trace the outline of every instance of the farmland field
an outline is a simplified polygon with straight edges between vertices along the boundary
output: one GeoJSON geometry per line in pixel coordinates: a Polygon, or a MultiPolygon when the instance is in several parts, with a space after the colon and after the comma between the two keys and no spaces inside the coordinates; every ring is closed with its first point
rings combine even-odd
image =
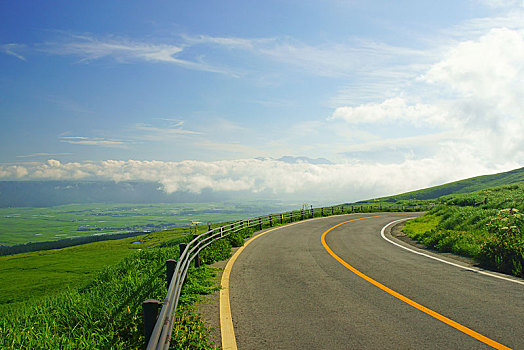
{"type": "Polygon", "coordinates": [[[190,226],[193,221],[203,222],[202,224],[241,219],[274,212],[280,212],[297,206],[273,201],[263,201],[265,202],[225,203],[125,204],[73,204],[42,208],[25,207],[17,208],[0,208],[0,245],[8,245],[49,241],[86,236],[132,232],[143,232],[156,231],[175,227],[190,226]]]}

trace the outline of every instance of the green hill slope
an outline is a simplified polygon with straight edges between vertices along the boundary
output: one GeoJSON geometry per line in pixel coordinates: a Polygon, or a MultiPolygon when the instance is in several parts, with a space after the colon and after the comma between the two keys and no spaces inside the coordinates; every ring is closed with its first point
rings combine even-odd
{"type": "Polygon", "coordinates": [[[524,181],[524,168],[520,168],[511,171],[490,175],[479,176],[442,185],[420,190],[397,195],[380,198],[379,201],[394,202],[401,200],[410,200],[414,199],[421,200],[428,200],[452,194],[457,194],[470,193],[498,186],[512,184],[524,181]]]}

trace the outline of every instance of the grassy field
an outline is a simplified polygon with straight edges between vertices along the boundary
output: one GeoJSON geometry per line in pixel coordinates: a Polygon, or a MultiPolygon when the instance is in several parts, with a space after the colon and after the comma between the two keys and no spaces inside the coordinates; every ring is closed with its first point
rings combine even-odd
{"type": "Polygon", "coordinates": [[[78,204],[66,205],[44,208],[0,208],[0,245],[8,245],[48,241],[85,236],[136,231],[154,231],[183,226],[190,226],[193,221],[217,223],[223,221],[238,220],[264,214],[283,211],[291,206],[276,202],[249,202],[241,204],[227,203],[150,204],[146,205],[134,204],[78,204]]]}
{"type": "Polygon", "coordinates": [[[180,229],[172,229],[166,231],[156,232],[145,235],[120,240],[97,242],[61,249],[19,254],[11,256],[0,257],[0,278],[4,283],[0,283],[0,305],[25,301],[30,296],[34,298],[56,294],[69,287],[76,287],[84,285],[91,280],[104,268],[117,263],[127,256],[139,250],[155,247],[173,239],[178,239],[188,234],[188,230],[180,229]],[[132,244],[138,241],[144,242],[140,244],[132,244]]]}

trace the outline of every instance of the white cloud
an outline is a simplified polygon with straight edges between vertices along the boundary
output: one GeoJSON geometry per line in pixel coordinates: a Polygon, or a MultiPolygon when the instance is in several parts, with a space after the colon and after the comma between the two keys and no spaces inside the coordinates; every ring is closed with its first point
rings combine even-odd
{"type": "Polygon", "coordinates": [[[419,124],[442,125],[446,118],[446,112],[434,105],[417,103],[409,105],[403,97],[397,97],[388,99],[380,103],[373,103],[365,104],[355,107],[347,106],[336,108],[330,119],[342,119],[351,124],[380,123],[392,123],[400,121],[404,121],[415,124],[419,124]]]}
{"type": "Polygon", "coordinates": [[[234,75],[232,72],[195,60],[186,60],[179,57],[184,50],[184,45],[161,44],[136,41],[120,37],[112,37],[98,38],[89,34],[84,35],[67,35],[65,39],[60,41],[48,42],[39,45],[40,50],[49,54],[60,55],[70,55],[79,57],[81,62],[88,62],[105,58],[111,58],[119,62],[128,63],[140,61],[175,64],[190,69],[218,73],[234,75]]]}
{"type": "Polygon", "coordinates": [[[177,62],[175,56],[183,50],[180,46],[161,44],[152,44],[137,42],[122,38],[112,38],[98,39],[89,35],[72,35],[67,40],[60,42],[47,42],[40,47],[44,52],[61,55],[71,55],[80,56],[83,61],[87,61],[99,59],[105,57],[112,57],[123,62],[133,60],[160,61],[161,62],[177,62]]]}
{"type": "Polygon", "coordinates": [[[4,166],[0,165],[0,179],[99,179],[119,181],[135,180],[144,181],[155,181],[161,183],[167,192],[184,191],[198,193],[205,189],[216,191],[246,191],[265,194],[272,193],[283,198],[291,196],[314,200],[350,201],[368,197],[392,194],[428,186],[496,170],[503,170],[502,166],[496,169],[486,167],[477,163],[470,157],[468,152],[460,152],[438,157],[434,159],[409,160],[396,164],[329,164],[289,163],[273,160],[242,159],[210,162],[196,161],[167,162],[157,161],[120,161],[112,160],[97,162],[79,162],[64,163],[54,160],[38,163],[4,166]]]}
{"type": "MultiPolygon", "coordinates": [[[[405,138],[389,138],[361,145],[348,145],[340,152],[353,159],[368,153],[377,159],[388,157],[395,159],[407,159],[417,154],[436,159],[450,159],[450,164],[443,163],[440,172],[467,158],[481,168],[504,166],[511,164],[515,167],[524,165],[524,92],[522,88],[524,80],[524,31],[504,28],[494,28],[477,38],[458,43],[449,48],[440,61],[432,65],[416,83],[418,85],[409,92],[402,93],[399,97],[391,98],[378,102],[336,108],[328,120],[342,120],[354,128],[380,126],[387,126],[394,129],[405,123],[419,127],[430,127],[447,132],[438,134],[434,137],[420,136],[405,138]],[[410,102],[424,99],[424,103],[410,102]],[[455,159],[449,155],[461,155],[455,159]]],[[[421,129],[420,134],[428,132],[421,129]]]]}
{"type": "Polygon", "coordinates": [[[76,136],[61,136],[59,138],[60,142],[79,145],[101,146],[110,147],[124,147],[126,142],[119,140],[111,140],[99,138],[92,138],[76,136]]]}
{"type": "Polygon", "coordinates": [[[330,43],[319,45],[311,45],[286,37],[257,38],[218,37],[204,35],[196,36],[187,36],[183,37],[187,45],[212,45],[229,50],[238,50],[256,55],[257,58],[262,57],[281,63],[290,65],[314,75],[329,77],[346,77],[361,73],[365,73],[381,78],[390,77],[394,78],[412,76],[414,71],[420,70],[420,62],[415,65],[406,64],[398,65],[385,63],[397,62],[405,60],[412,61],[429,58],[434,54],[429,51],[390,45],[384,43],[367,40],[357,40],[345,43],[330,43]]]}
{"type": "Polygon", "coordinates": [[[184,121],[179,120],[163,119],[164,121],[168,121],[171,125],[164,127],[159,127],[143,123],[139,123],[135,125],[135,129],[141,132],[146,132],[145,138],[151,140],[161,140],[172,137],[177,136],[199,135],[203,134],[200,132],[189,130],[183,128],[184,121]]]}
{"type": "Polygon", "coordinates": [[[497,111],[514,115],[522,112],[524,105],[524,92],[522,88],[524,76],[524,32],[520,31],[501,28],[502,29],[492,29],[478,40],[462,42],[451,50],[442,61],[434,65],[423,77],[426,82],[450,89],[461,97],[473,100],[477,103],[487,101],[489,105],[496,106],[497,111]]]}
{"type": "Polygon", "coordinates": [[[480,3],[492,8],[494,8],[501,9],[499,8],[505,9],[524,8],[524,1],[520,0],[478,0],[480,3]]]}
{"type": "Polygon", "coordinates": [[[27,59],[16,51],[25,48],[25,45],[12,43],[8,43],[10,44],[4,44],[0,45],[0,52],[4,52],[3,53],[8,55],[13,56],[23,61],[27,61],[27,59]]]}
{"type": "Polygon", "coordinates": [[[52,157],[68,155],[72,155],[72,153],[32,153],[34,154],[24,155],[19,155],[15,157],[20,158],[25,158],[44,157],[52,157]]]}

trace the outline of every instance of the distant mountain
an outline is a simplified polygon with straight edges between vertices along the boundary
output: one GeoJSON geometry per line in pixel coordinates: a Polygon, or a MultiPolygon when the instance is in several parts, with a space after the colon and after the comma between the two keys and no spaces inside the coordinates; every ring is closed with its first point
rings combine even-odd
{"type": "Polygon", "coordinates": [[[469,193],[493,187],[511,184],[524,181],[524,168],[520,168],[511,171],[490,175],[479,176],[442,185],[420,190],[382,198],[380,199],[391,201],[414,199],[427,200],[432,199],[451,194],[469,193]]]}
{"type": "Polygon", "coordinates": [[[101,181],[0,181],[0,207],[42,207],[78,203],[135,203],[139,204],[158,203],[172,203],[222,201],[227,199],[227,194],[214,192],[205,189],[200,195],[187,192],[177,192],[169,194],[165,192],[160,184],[153,182],[123,182],[101,181]]]}

